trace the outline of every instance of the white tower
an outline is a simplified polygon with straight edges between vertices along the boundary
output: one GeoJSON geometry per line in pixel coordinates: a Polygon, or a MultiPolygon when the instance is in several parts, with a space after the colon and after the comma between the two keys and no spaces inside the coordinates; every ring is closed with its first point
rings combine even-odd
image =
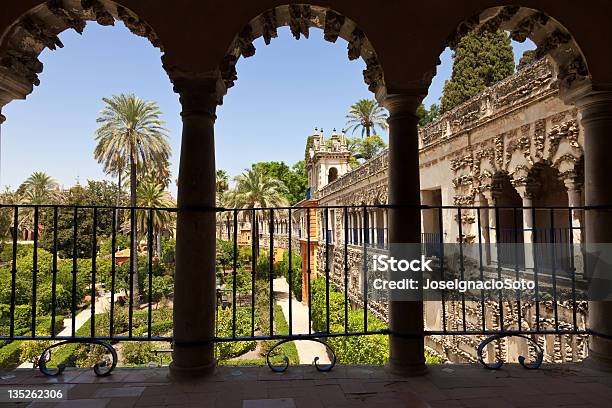
{"type": "Polygon", "coordinates": [[[322,128],[320,131],[315,128],[314,134],[308,138],[307,147],[307,161],[306,166],[308,173],[309,190],[312,198],[316,198],[316,192],[320,190],[329,183],[335,180],[349,171],[349,161],[351,154],[347,147],[347,140],[346,136],[343,132],[339,134],[334,130],[328,141],[326,140],[322,128]]]}

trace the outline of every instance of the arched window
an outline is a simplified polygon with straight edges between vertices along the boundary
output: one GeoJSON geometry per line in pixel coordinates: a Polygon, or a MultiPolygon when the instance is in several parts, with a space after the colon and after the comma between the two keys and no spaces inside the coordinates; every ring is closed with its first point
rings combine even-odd
{"type": "Polygon", "coordinates": [[[336,167],[331,167],[328,172],[328,183],[330,183],[337,179],[338,177],[338,171],[336,167]]]}

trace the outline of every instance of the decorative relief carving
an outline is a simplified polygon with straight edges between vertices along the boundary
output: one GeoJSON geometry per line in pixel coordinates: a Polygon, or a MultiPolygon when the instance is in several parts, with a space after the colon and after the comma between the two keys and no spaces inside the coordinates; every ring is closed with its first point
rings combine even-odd
{"type": "MultiPolygon", "coordinates": [[[[18,23],[20,28],[30,37],[30,41],[40,44],[38,46],[34,46],[34,48],[42,48],[46,47],[54,51],[58,47],[63,49],[63,44],[57,36],[49,32],[45,27],[44,23],[36,20],[32,17],[26,16],[18,23]]],[[[31,46],[24,38],[24,48],[31,46]]]]}
{"type": "Polygon", "coordinates": [[[364,81],[368,86],[369,91],[376,93],[377,88],[383,84],[383,72],[382,68],[375,57],[371,57],[366,60],[366,69],[363,71],[364,81]]]}
{"type": "Polygon", "coordinates": [[[106,26],[114,25],[114,19],[112,15],[108,12],[102,3],[98,0],[81,0],[81,7],[86,11],[90,12],[93,20],[97,21],[97,23],[101,25],[106,26]]]}
{"type": "Polygon", "coordinates": [[[453,159],[450,160],[450,167],[452,171],[456,173],[459,170],[465,167],[471,167],[473,165],[474,159],[471,153],[469,154],[463,155],[457,158],[453,159]]]}
{"type": "Polygon", "coordinates": [[[324,38],[325,40],[330,42],[335,43],[339,35],[341,29],[345,21],[345,17],[331,10],[327,10],[325,15],[324,38]]]}
{"type": "Polygon", "coordinates": [[[511,32],[510,35],[512,39],[518,42],[524,42],[535,29],[537,25],[542,26],[546,25],[550,18],[545,14],[541,12],[537,12],[525,18],[519,22],[511,32]]]}
{"type": "Polygon", "coordinates": [[[553,50],[557,48],[562,45],[569,43],[572,39],[571,35],[559,29],[557,29],[542,42],[538,46],[536,50],[536,58],[540,59],[553,50]]]}
{"type": "Polygon", "coordinates": [[[236,40],[236,46],[239,50],[241,55],[246,58],[250,57],[254,55],[256,51],[255,47],[252,42],[253,40],[252,28],[250,24],[247,24],[241,31],[238,36],[236,40]]]}
{"type": "Polygon", "coordinates": [[[309,38],[309,31],[311,12],[311,8],[307,5],[303,5],[293,4],[289,6],[289,13],[290,17],[289,24],[291,32],[295,39],[299,39],[302,34],[305,38],[309,38]]]}
{"type": "Polygon", "coordinates": [[[554,92],[552,67],[548,61],[544,59],[533,64],[528,68],[519,71],[514,75],[498,83],[461,105],[447,112],[437,120],[419,130],[419,135],[422,147],[430,145],[442,139],[447,133],[454,134],[467,130],[493,118],[501,116],[509,110],[528,101],[549,93],[554,92]],[[450,131],[447,129],[450,124],[450,131]]]}
{"type": "Polygon", "coordinates": [[[129,13],[124,7],[118,6],[117,11],[118,16],[124,23],[129,30],[133,33],[139,36],[147,38],[151,42],[153,46],[163,49],[160,40],[149,25],[135,16],[129,13]]]}
{"type": "Polygon", "coordinates": [[[277,33],[277,29],[278,25],[277,24],[276,13],[275,9],[271,9],[266,11],[262,15],[262,29],[263,33],[262,34],[265,44],[268,45],[271,43],[271,38],[277,38],[278,34],[277,33]]]}
{"type": "Polygon", "coordinates": [[[37,86],[41,83],[37,75],[43,71],[43,64],[35,56],[24,54],[14,50],[8,50],[4,55],[0,56],[0,66],[8,69],[11,74],[18,78],[22,78],[26,81],[36,86],[37,86]]]}
{"type": "Polygon", "coordinates": [[[352,33],[347,47],[348,51],[348,56],[349,60],[355,60],[361,56],[361,50],[365,39],[365,35],[360,29],[356,28],[352,33]]]}
{"type": "Polygon", "coordinates": [[[572,119],[561,123],[551,128],[548,134],[549,142],[549,148],[548,157],[551,158],[556,152],[562,139],[567,140],[571,147],[577,149],[581,149],[578,140],[579,128],[576,120],[572,119]]]}
{"type": "Polygon", "coordinates": [[[531,139],[527,136],[522,136],[517,139],[510,140],[507,144],[506,149],[506,166],[508,166],[514,152],[518,150],[522,153],[529,163],[532,164],[533,162],[530,155],[531,139]]]}
{"type": "Polygon", "coordinates": [[[493,32],[497,31],[504,22],[509,20],[519,11],[520,7],[518,6],[511,5],[502,7],[498,13],[493,17],[485,21],[478,29],[478,33],[489,32],[493,32]]]}
{"type": "Polygon", "coordinates": [[[543,158],[545,145],[546,133],[545,134],[546,128],[546,119],[540,119],[535,122],[534,138],[535,154],[536,158],[543,158]]]}
{"type": "Polygon", "coordinates": [[[227,54],[220,65],[221,77],[225,85],[228,89],[233,86],[237,78],[236,65],[238,57],[232,54],[227,54]]]}
{"type": "Polygon", "coordinates": [[[494,140],[494,152],[496,167],[498,168],[502,168],[503,166],[503,162],[504,158],[503,154],[504,150],[504,140],[502,136],[497,136],[494,140]]]}
{"type": "Polygon", "coordinates": [[[47,7],[51,13],[65,24],[69,28],[73,29],[80,34],[82,34],[85,28],[86,24],[85,20],[71,11],[72,10],[65,9],[62,4],[62,0],[51,0],[47,1],[47,7]]]}

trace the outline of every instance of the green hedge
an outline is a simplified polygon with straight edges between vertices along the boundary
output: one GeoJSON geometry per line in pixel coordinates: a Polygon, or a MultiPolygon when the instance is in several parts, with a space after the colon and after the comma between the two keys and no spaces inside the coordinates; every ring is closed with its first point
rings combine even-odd
{"type": "MultiPolygon", "coordinates": [[[[0,348],[0,367],[5,369],[17,367],[20,363],[21,357],[22,347],[26,341],[13,341],[0,348]]],[[[36,334],[40,335],[46,335],[50,334],[51,317],[46,316],[37,320],[36,334]]],[[[63,326],[63,317],[56,317],[56,333],[60,331],[63,326]]],[[[26,336],[31,334],[31,331],[26,329],[22,329],[14,332],[17,336],[26,336]]]]}
{"type": "MultiPolygon", "coordinates": [[[[328,337],[327,342],[334,350],[339,361],[344,364],[371,364],[382,365],[387,363],[389,356],[387,335],[375,334],[373,335],[328,337]]],[[[318,278],[311,283],[311,290],[312,296],[311,300],[313,325],[313,330],[323,332],[327,331],[326,320],[326,290],[324,278],[318,278]]],[[[330,319],[330,332],[335,333],[344,332],[344,294],[335,290],[331,284],[329,289],[330,319]]],[[[359,308],[355,310],[348,309],[348,332],[364,331],[364,308],[359,308]]],[[[384,330],[388,326],[380,319],[368,311],[368,331],[384,330]]],[[[425,356],[427,364],[439,364],[445,361],[426,352],[425,356]]]]}

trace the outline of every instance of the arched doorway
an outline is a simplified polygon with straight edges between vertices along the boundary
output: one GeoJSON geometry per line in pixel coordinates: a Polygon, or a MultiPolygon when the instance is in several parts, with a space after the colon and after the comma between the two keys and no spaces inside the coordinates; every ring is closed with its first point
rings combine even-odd
{"type": "Polygon", "coordinates": [[[512,183],[508,174],[504,172],[500,172],[494,176],[494,190],[493,194],[495,198],[495,231],[493,231],[496,237],[498,261],[501,266],[514,269],[524,268],[525,262],[524,252],[521,245],[524,241],[523,223],[522,200],[512,183]]]}
{"type": "Polygon", "coordinates": [[[546,273],[568,271],[570,259],[570,249],[568,245],[571,241],[572,228],[570,215],[567,189],[564,184],[557,169],[545,164],[535,165],[532,171],[533,187],[533,204],[535,208],[533,216],[533,235],[535,260],[538,270],[546,273]]]}

